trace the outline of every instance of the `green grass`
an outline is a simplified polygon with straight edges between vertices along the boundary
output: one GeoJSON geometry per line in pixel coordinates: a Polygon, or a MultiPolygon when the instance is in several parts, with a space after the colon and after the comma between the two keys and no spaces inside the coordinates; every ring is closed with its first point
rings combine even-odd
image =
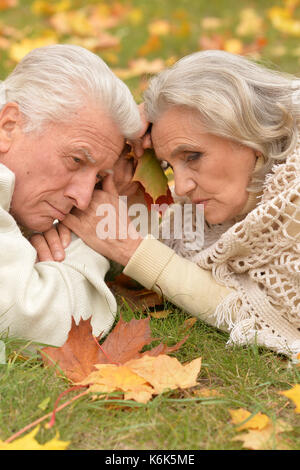
{"type": "MultiPolygon", "coordinates": [[[[61,439],[71,441],[69,449],[160,450],[242,449],[240,442],[231,441],[237,432],[231,423],[228,409],[244,408],[253,413],[262,412],[268,415],[272,420],[283,419],[293,427],[293,431],[283,434],[285,442],[293,449],[299,449],[300,425],[292,403],[286,398],[278,394],[278,391],[289,389],[291,385],[300,381],[300,368],[292,365],[288,360],[269,351],[255,346],[226,348],[227,335],[199,321],[189,331],[189,339],[174,355],[183,363],[202,356],[202,365],[198,380],[199,386],[217,390],[219,396],[208,398],[195,395],[192,390],[178,390],[159,395],[146,404],[111,399],[93,400],[87,395],[57,413],[55,427],[47,431],[42,424],[37,438],[42,444],[54,436],[58,429],[61,439]]],[[[43,367],[38,352],[28,355],[23,349],[25,345],[12,339],[6,339],[8,363],[0,367],[0,439],[4,440],[25,426],[52,410],[56,399],[60,393],[68,388],[67,382],[62,378],[57,377],[52,369],[43,367]]],[[[166,319],[151,319],[152,334],[171,345],[185,337],[184,320],[189,316],[175,309],[166,319]]],[[[128,321],[133,314],[123,307],[123,315],[128,321]]],[[[76,395],[78,391],[64,397],[62,402],[76,395]]]]}
{"type": "MultiPolygon", "coordinates": [[[[69,449],[242,449],[241,443],[231,440],[237,434],[231,422],[228,409],[242,407],[254,413],[261,411],[269,416],[272,420],[283,419],[292,425],[293,430],[283,435],[288,445],[293,449],[299,449],[300,425],[292,403],[277,392],[300,382],[300,368],[291,365],[287,359],[269,351],[255,346],[230,348],[226,347],[227,335],[198,321],[190,331],[189,339],[175,354],[183,363],[201,355],[203,361],[198,386],[219,390],[221,397],[199,398],[190,391],[175,391],[158,396],[146,405],[105,400],[94,401],[89,397],[84,397],[57,413],[55,428],[48,430],[41,426],[37,438],[41,443],[51,439],[59,429],[61,439],[71,441],[69,449]]],[[[281,6],[283,1],[257,0],[248,1],[222,0],[120,0],[120,3],[142,10],[141,20],[138,24],[122,23],[110,31],[121,38],[121,47],[116,51],[104,51],[100,53],[111,67],[127,67],[129,60],[137,57],[138,51],[148,38],[147,24],[156,19],[166,19],[178,28],[188,24],[189,28],[178,35],[174,34],[161,38],[162,48],[149,54],[146,59],[179,57],[197,50],[199,37],[203,34],[212,34],[201,30],[201,18],[209,16],[216,16],[227,20],[216,33],[233,36],[239,20],[239,10],[251,6],[264,20],[265,29],[261,32],[268,42],[261,54],[260,60],[284,71],[299,75],[300,63],[295,51],[299,45],[299,38],[280,33],[272,27],[267,17],[267,9],[275,5],[281,6]],[[285,52],[278,55],[275,51],[277,46],[285,46],[285,52]],[[118,62],[111,60],[109,52],[114,52],[118,62]]],[[[43,367],[38,353],[24,353],[25,342],[5,338],[7,353],[7,365],[0,365],[0,439],[4,440],[25,426],[52,410],[57,396],[68,387],[67,383],[55,375],[52,369],[43,367]]],[[[40,37],[49,26],[47,17],[34,15],[31,9],[32,1],[19,0],[18,7],[0,11],[0,31],[4,25],[16,27],[26,38],[40,37]]],[[[183,323],[188,316],[175,308],[173,314],[162,320],[151,319],[153,335],[173,345],[184,336],[183,323]]],[[[0,79],[4,78],[15,66],[7,49],[1,48],[0,53],[0,79]]],[[[126,81],[138,101],[142,98],[141,77],[126,81]]],[[[73,8],[99,3],[95,0],[88,2],[73,0],[73,8]]],[[[244,43],[251,43],[255,38],[243,38],[244,43]]],[[[100,3],[112,4],[111,0],[104,0],[100,3]]],[[[19,42],[19,38],[10,38],[11,42],[19,42]]],[[[130,313],[125,310],[125,315],[130,319],[130,313]]],[[[61,37],[60,43],[68,39],[61,37]]]]}

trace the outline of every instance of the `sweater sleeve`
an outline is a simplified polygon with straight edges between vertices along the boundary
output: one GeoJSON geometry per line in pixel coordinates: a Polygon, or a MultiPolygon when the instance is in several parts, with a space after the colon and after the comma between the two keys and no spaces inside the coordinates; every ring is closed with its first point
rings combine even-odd
{"type": "MultiPolygon", "coordinates": [[[[217,307],[233,290],[217,283],[212,276],[211,272],[205,270],[201,268],[194,263],[179,256],[172,249],[150,236],[143,240],[123,271],[126,275],[131,277],[149,289],[153,289],[160,295],[162,291],[164,296],[176,305],[209,324],[216,326],[216,317],[213,315],[217,307]]],[[[229,331],[225,323],[217,326],[222,330],[229,331]]]]}
{"type": "Polygon", "coordinates": [[[86,319],[90,317],[94,335],[106,334],[112,326],[117,308],[115,298],[104,282],[104,277],[109,267],[108,260],[91,249],[81,240],[76,238],[66,250],[66,259],[62,262],[42,262],[36,263],[36,251],[21,232],[12,216],[8,213],[11,196],[13,192],[14,174],[0,164],[0,213],[0,332],[8,335],[53,345],[60,346],[66,341],[73,315],[77,324],[81,318],[86,319]]]}

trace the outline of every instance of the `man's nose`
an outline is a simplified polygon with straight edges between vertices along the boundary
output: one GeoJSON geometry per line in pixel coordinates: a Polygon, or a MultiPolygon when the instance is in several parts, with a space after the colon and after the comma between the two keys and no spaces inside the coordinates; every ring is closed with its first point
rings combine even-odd
{"type": "Polygon", "coordinates": [[[196,185],[192,178],[183,171],[178,171],[174,170],[174,175],[175,193],[180,197],[182,197],[188,195],[191,191],[195,189],[196,185]]]}
{"type": "Polygon", "coordinates": [[[85,177],[78,177],[74,178],[68,187],[65,192],[65,196],[73,200],[73,205],[79,209],[83,211],[87,209],[89,205],[95,188],[96,180],[95,175],[90,175],[85,177]]]}

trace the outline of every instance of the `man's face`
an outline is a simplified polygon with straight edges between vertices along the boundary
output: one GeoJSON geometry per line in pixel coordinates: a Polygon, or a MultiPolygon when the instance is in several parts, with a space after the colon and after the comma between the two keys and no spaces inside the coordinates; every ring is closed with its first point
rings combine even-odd
{"type": "Polygon", "coordinates": [[[82,210],[88,208],[95,185],[99,179],[107,174],[106,170],[111,170],[120,155],[124,144],[124,140],[117,126],[107,114],[98,110],[86,108],[75,113],[72,121],[67,124],[49,124],[40,134],[17,132],[8,151],[0,161],[14,172],[16,177],[15,187],[10,211],[18,223],[29,229],[41,232],[50,229],[55,219],[62,221],[74,206],[82,210]]]}

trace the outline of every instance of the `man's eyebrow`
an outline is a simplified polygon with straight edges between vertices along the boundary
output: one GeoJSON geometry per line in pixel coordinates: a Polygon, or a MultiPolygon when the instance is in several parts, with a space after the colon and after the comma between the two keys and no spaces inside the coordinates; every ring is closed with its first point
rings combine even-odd
{"type": "Polygon", "coordinates": [[[80,152],[81,153],[85,156],[87,160],[94,164],[97,163],[96,161],[91,154],[86,148],[82,147],[83,148],[79,148],[75,149],[76,152],[80,152]]]}

